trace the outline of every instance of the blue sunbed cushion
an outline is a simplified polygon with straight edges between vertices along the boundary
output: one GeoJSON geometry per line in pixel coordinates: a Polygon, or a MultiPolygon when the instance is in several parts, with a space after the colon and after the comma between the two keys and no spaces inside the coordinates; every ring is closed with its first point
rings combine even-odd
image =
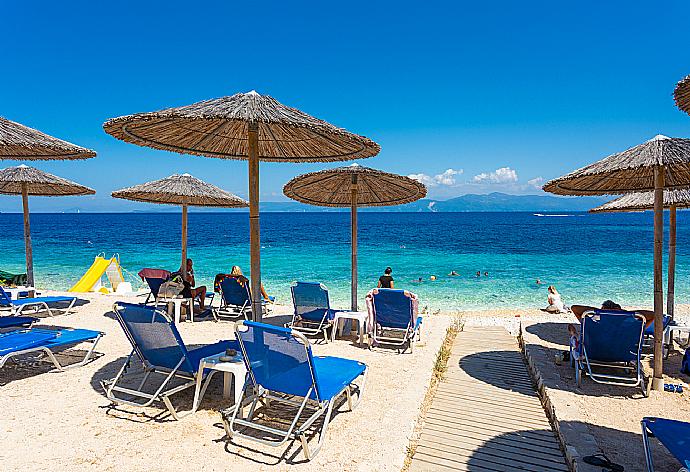
{"type": "Polygon", "coordinates": [[[25,327],[30,325],[39,321],[38,318],[25,316],[5,316],[0,318],[0,329],[6,328],[17,327],[25,327]]]}
{"type": "Polygon", "coordinates": [[[31,329],[14,331],[8,333],[0,334],[0,356],[45,345],[50,340],[56,337],[57,332],[48,332],[41,330],[36,331],[31,329]]]}
{"type": "Polygon", "coordinates": [[[56,330],[32,328],[31,331],[49,333],[57,333],[54,337],[50,339],[46,342],[46,347],[50,348],[63,347],[77,344],[95,339],[103,333],[98,331],[83,329],[65,328],[56,330]]]}
{"type": "Polygon", "coordinates": [[[44,297],[28,298],[16,300],[12,300],[12,304],[16,306],[35,304],[44,303],[48,304],[52,303],[67,302],[71,302],[76,299],[76,297],[58,296],[53,296],[49,297],[44,297]]]}
{"type": "Polygon", "coordinates": [[[315,356],[313,359],[313,366],[315,371],[316,385],[321,400],[330,400],[343,391],[345,387],[353,383],[355,379],[364,373],[366,369],[366,364],[353,360],[342,358],[327,356],[315,356]]]}
{"type": "MultiPolygon", "coordinates": [[[[644,334],[646,336],[653,336],[654,334],[654,322],[652,321],[649,326],[645,329],[644,334]]],[[[668,315],[663,315],[663,321],[662,325],[664,330],[668,327],[671,320],[671,317],[668,315]]]]}
{"type": "Polygon", "coordinates": [[[659,418],[647,417],[642,420],[645,426],[668,450],[685,468],[690,467],[690,423],[667,419],[659,418]]]}

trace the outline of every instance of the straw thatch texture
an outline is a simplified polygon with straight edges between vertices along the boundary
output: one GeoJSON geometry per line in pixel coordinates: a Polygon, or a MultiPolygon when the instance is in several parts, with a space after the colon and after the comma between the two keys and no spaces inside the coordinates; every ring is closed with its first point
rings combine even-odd
{"type": "Polygon", "coordinates": [[[36,130],[4,118],[0,116],[0,159],[27,160],[66,160],[85,159],[95,157],[96,152],[53,137],[36,130]]]}
{"type": "Polygon", "coordinates": [[[563,195],[598,195],[624,193],[654,189],[654,167],[665,165],[665,188],[682,188],[690,186],[690,139],[674,138],[658,135],[651,140],[572,172],[564,176],[548,182],[543,188],[547,192],[563,195]]]}
{"type": "MultiPolygon", "coordinates": [[[[590,210],[589,211],[593,213],[608,212],[624,212],[654,210],[654,191],[650,192],[643,192],[627,194],[590,210]]],[[[672,206],[679,208],[686,208],[690,207],[690,190],[684,189],[678,190],[668,190],[664,191],[664,207],[668,208],[672,206]]]]}
{"type": "Polygon", "coordinates": [[[411,178],[353,164],[354,165],[300,175],[289,181],[283,188],[283,193],[290,198],[300,202],[318,206],[333,207],[347,207],[351,205],[352,176],[357,175],[357,206],[390,206],[413,202],[426,196],[427,190],[423,184],[411,178]]]}
{"type": "Polygon", "coordinates": [[[689,114],[690,114],[690,75],[688,75],[677,84],[674,93],[674,98],[677,105],[679,109],[689,114]]]}
{"type": "Polygon", "coordinates": [[[237,208],[248,206],[248,202],[233,194],[196,178],[188,174],[176,174],[169,177],[116,191],[112,193],[113,197],[129,200],[160,204],[174,204],[195,206],[237,208]]]}
{"type": "Polygon", "coordinates": [[[248,159],[248,123],[258,123],[259,149],[259,159],[264,161],[287,162],[323,162],[348,160],[375,156],[380,150],[379,145],[365,137],[356,135],[280,103],[270,96],[261,95],[253,91],[200,102],[190,105],[153,112],[128,115],[109,120],[103,126],[105,131],[118,139],[135,144],[174,152],[226,159],[248,159]]]}
{"type": "Polygon", "coordinates": [[[0,194],[21,195],[24,183],[26,186],[28,195],[41,196],[59,196],[88,195],[95,194],[94,190],[79,184],[25,165],[15,166],[0,170],[0,194]]]}

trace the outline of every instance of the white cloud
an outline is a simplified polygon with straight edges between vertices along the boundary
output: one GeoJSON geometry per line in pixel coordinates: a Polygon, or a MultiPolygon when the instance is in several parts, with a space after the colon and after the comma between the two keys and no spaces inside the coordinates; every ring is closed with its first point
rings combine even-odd
{"type": "Polygon", "coordinates": [[[517,172],[509,167],[503,167],[495,170],[495,171],[487,173],[481,173],[473,177],[473,182],[476,183],[505,184],[518,182],[518,177],[517,172]]]}
{"type": "Polygon", "coordinates": [[[527,181],[527,185],[536,189],[541,189],[544,180],[541,176],[533,178],[527,181]]]}
{"type": "Polygon", "coordinates": [[[450,168],[443,172],[434,176],[431,176],[423,173],[407,175],[408,177],[418,181],[429,187],[444,186],[452,186],[456,184],[456,176],[463,174],[464,170],[460,169],[457,170],[450,168]]]}

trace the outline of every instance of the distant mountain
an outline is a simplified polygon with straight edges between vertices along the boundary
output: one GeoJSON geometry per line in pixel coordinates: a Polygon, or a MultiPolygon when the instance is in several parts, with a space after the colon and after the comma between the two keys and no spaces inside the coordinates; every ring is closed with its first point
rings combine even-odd
{"type": "MultiPolygon", "coordinates": [[[[505,212],[515,211],[538,212],[553,212],[586,211],[611,199],[611,197],[563,197],[548,195],[512,195],[495,192],[487,194],[469,194],[446,200],[423,199],[409,204],[390,207],[361,208],[360,211],[399,212],[505,212]]],[[[32,202],[32,212],[64,213],[92,213],[129,212],[141,213],[180,212],[180,207],[173,205],[138,204],[133,202],[124,202],[109,198],[96,199],[85,205],[77,200],[67,197],[63,199],[48,199],[32,202]],[[58,200],[65,200],[62,204],[58,200]]],[[[349,208],[338,208],[318,207],[290,201],[280,202],[260,202],[260,210],[264,212],[338,212],[349,211],[349,208]]],[[[238,211],[246,213],[247,209],[236,209],[200,208],[194,207],[189,211],[198,212],[238,211]]],[[[22,207],[0,205],[0,212],[20,212],[22,207]]]]}
{"type": "MultiPolygon", "coordinates": [[[[611,199],[611,197],[563,197],[547,195],[512,195],[495,192],[488,194],[469,194],[447,200],[424,199],[408,204],[391,207],[362,208],[361,211],[448,212],[505,212],[516,211],[539,212],[586,211],[611,199]]],[[[315,207],[294,202],[266,202],[261,204],[261,211],[348,211],[343,209],[315,207]]]]}

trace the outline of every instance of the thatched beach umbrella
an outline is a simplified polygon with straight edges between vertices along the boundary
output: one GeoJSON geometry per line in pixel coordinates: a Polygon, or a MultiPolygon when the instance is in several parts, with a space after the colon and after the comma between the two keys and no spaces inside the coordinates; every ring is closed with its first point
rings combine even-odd
{"type": "Polygon", "coordinates": [[[678,108],[686,113],[690,114],[690,75],[688,75],[677,84],[674,93],[674,98],[678,108]]]}
{"type": "Polygon", "coordinates": [[[655,314],[654,353],[654,376],[651,386],[657,390],[663,389],[663,357],[662,353],[663,333],[662,247],[663,241],[663,199],[664,189],[686,188],[690,186],[690,140],[659,135],[646,142],[622,152],[615,154],[549,182],[543,187],[545,191],[562,195],[601,195],[654,190],[654,310],[655,314]]]}
{"type": "Polygon", "coordinates": [[[25,160],[64,160],[85,159],[97,156],[94,151],[73,144],[53,137],[36,130],[4,118],[0,116],[0,159],[25,160]]]}
{"type": "Polygon", "coordinates": [[[235,208],[247,207],[249,203],[235,195],[187,174],[176,174],[171,176],[139,185],[115,191],[110,194],[115,198],[158,204],[173,204],[182,206],[182,242],[181,271],[186,274],[187,244],[188,206],[235,208]]]}
{"type": "MultiPolygon", "coordinates": [[[[667,281],[667,313],[673,320],[674,314],[676,240],[676,212],[677,208],[686,208],[690,207],[690,190],[684,189],[680,190],[668,190],[664,191],[664,208],[669,208],[669,239],[667,281]]],[[[654,209],[654,192],[641,192],[628,194],[594,208],[589,211],[593,213],[603,213],[626,212],[645,211],[654,209]]]]}
{"type": "Polygon", "coordinates": [[[426,187],[419,182],[408,177],[390,173],[353,164],[349,166],[309,173],[295,177],[284,186],[283,193],[290,198],[300,202],[318,206],[331,207],[351,207],[351,256],[352,262],[351,307],[353,311],[358,311],[357,300],[357,207],[362,206],[393,206],[413,202],[426,196],[426,187]]]}
{"type": "Polygon", "coordinates": [[[76,183],[25,165],[0,169],[0,194],[13,195],[22,195],[23,210],[24,233],[26,256],[27,282],[30,286],[35,287],[29,215],[28,196],[61,196],[90,195],[95,194],[94,190],[76,183]]]}
{"type": "Polygon", "coordinates": [[[286,162],[326,162],[350,160],[371,157],[379,153],[379,146],[367,138],[356,135],[280,103],[271,97],[252,91],[200,102],[190,105],[147,113],[142,113],[114,118],[104,124],[104,130],[118,139],[142,146],[182,153],[216,158],[249,160],[250,237],[251,251],[251,285],[253,297],[253,309],[260,319],[261,294],[259,220],[259,161],[286,162]]]}

